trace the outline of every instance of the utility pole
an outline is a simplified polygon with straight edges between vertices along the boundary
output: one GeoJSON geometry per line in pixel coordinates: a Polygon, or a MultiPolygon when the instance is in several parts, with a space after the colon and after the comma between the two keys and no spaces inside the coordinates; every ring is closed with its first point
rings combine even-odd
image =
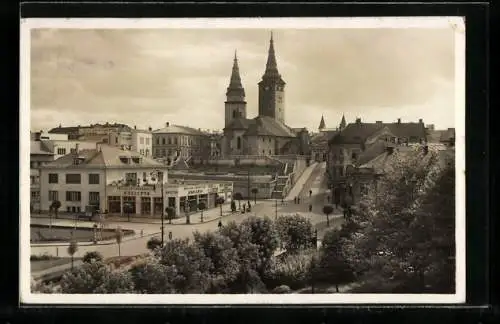
{"type": "Polygon", "coordinates": [[[161,210],[162,208],[161,215],[161,247],[165,246],[164,245],[164,203],[164,189],[163,172],[160,172],[161,176],[161,210]]]}
{"type": "Polygon", "coordinates": [[[251,198],[249,198],[250,196],[250,168],[247,173],[247,196],[249,200],[251,198]]]}
{"type": "Polygon", "coordinates": [[[278,208],[277,210],[278,206],[278,201],[279,200],[275,199],[275,219],[277,219],[278,215],[278,208]]]}

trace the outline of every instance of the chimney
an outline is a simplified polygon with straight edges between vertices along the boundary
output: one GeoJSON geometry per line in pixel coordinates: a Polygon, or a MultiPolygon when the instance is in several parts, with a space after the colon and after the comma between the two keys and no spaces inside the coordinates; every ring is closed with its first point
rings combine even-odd
{"type": "Polygon", "coordinates": [[[399,124],[401,123],[401,119],[399,117],[397,120],[398,125],[399,124]]]}
{"type": "Polygon", "coordinates": [[[152,127],[148,127],[148,129],[151,133],[152,130],[152,127]]]}
{"type": "Polygon", "coordinates": [[[356,118],[356,123],[359,124],[361,123],[361,118],[356,118]]]}
{"type": "Polygon", "coordinates": [[[134,126],[134,130],[137,129],[135,124],[134,126]]]}
{"type": "Polygon", "coordinates": [[[166,127],[169,127],[169,122],[166,122],[166,127]]]}
{"type": "Polygon", "coordinates": [[[422,124],[423,124],[423,119],[419,119],[419,123],[422,124]]]}
{"type": "Polygon", "coordinates": [[[394,151],[394,147],[392,146],[388,146],[387,145],[386,150],[389,155],[393,153],[394,151]]]}

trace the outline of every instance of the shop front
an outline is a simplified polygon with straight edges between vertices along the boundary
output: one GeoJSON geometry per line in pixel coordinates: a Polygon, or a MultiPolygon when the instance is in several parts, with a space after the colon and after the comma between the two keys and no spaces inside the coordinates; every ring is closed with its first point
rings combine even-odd
{"type": "Polygon", "coordinates": [[[158,189],[152,186],[144,186],[140,187],[126,186],[119,187],[115,186],[107,186],[106,192],[107,196],[107,205],[108,213],[115,215],[119,215],[123,216],[132,215],[143,217],[150,217],[155,216],[160,217],[162,209],[161,199],[161,190],[158,189]]]}

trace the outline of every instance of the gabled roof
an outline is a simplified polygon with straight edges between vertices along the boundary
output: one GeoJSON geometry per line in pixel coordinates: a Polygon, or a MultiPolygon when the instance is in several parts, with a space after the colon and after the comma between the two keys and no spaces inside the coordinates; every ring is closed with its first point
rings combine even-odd
{"type": "Polygon", "coordinates": [[[107,145],[101,145],[99,150],[95,149],[84,149],[79,151],[77,155],[73,153],[67,154],[54,161],[47,164],[46,167],[72,167],[70,166],[79,167],[74,164],[74,159],[77,158],[81,159],[80,165],[85,166],[105,167],[103,168],[124,166],[133,168],[136,167],[158,167],[164,165],[150,158],[143,156],[136,152],[123,150],[107,145]],[[128,164],[121,160],[126,157],[128,160],[128,164]],[[139,162],[134,161],[134,158],[139,158],[139,162]]]}
{"type": "Polygon", "coordinates": [[[46,147],[42,141],[31,141],[30,144],[30,154],[33,155],[54,155],[54,153],[52,152],[46,147]]]}
{"type": "Polygon", "coordinates": [[[175,125],[169,124],[169,125],[163,128],[153,131],[154,134],[176,134],[195,135],[206,135],[205,133],[200,130],[192,128],[187,126],[175,125]]]}
{"type": "Polygon", "coordinates": [[[326,142],[327,142],[330,140],[340,132],[336,131],[322,131],[312,136],[311,141],[312,144],[320,144],[326,142]]]}
{"type": "Polygon", "coordinates": [[[262,135],[270,135],[280,137],[297,137],[296,133],[289,127],[277,121],[273,118],[266,116],[258,116],[254,118],[256,125],[257,123],[262,130],[262,135]]]}
{"type": "Polygon", "coordinates": [[[388,145],[388,143],[384,141],[376,141],[375,143],[366,148],[366,150],[361,153],[357,160],[357,165],[362,165],[374,159],[385,152],[388,145]]]}
{"type": "Polygon", "coordinates": [[[331,144],[341,144],[345,143],[354,144],[359,144],[363,143],[374,133],[386,127],[397,137],[402,138],[408,138],[412,137],[421,138],[426,138],[426,131],[424,123],[380,123],[382,122],[374,123],[369,123],[357,122],[348,124],[340,133],[331,140],[331,144]]]}

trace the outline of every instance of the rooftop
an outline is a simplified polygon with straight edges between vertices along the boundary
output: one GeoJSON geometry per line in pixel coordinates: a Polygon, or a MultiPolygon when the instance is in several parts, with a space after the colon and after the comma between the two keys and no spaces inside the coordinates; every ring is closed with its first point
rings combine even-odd
{"type": "Polygon", "coordinates": [[[296,133],[303,129],[293,129],[277,121],[273,118],[266,116],[258,116],[252,119],[242,118],[238,118],[234,120],[231,124],[226,127],[226,129],[242,129],[247,130],[244,135],[250,136],[254,136],[258,135],[265,136],[290,137],[297,137],[296,133]]]}
{"type": "Polygon", "coordinates": [[[54,155],[54,153],[52,152],[46,147],[42,141],[31,141],[30,144],[30,154],[33,155],[54,155]]]}
{"type": "Polygon", "coordinates": [[[164,165],[150,158],[143,156],[136,152],[122,150],[112,146],[106,145],[102,145],[97,149],[84,149],[79,151],[78,154],[72,153],[61,157],[45,166],[46,168],[55,167],[99,167],[103,168],[124,167],[164,167],[164,165]],[[80,160],[79,164],[75,166],[75,159],[80,160]]]}
{"type": "Polygon", "coordinates": [[[154,134],[175,134],[196,135],[202,135],[206,136],[207,134],[203,131],[186,126],[177,125],[171,124],[167,122],[164,128],[158,129],[153,131],[154,134]]]}

